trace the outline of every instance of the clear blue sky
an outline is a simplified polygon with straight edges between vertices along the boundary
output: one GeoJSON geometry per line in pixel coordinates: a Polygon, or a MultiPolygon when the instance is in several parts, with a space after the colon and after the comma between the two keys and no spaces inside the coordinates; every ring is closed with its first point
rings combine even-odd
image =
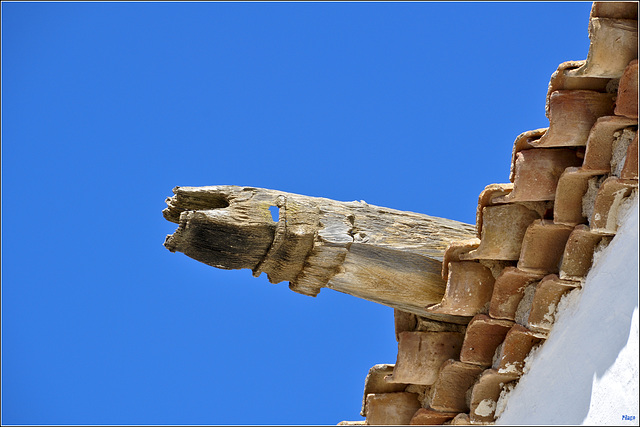
{"type": "Polygon", "coordinates": [[[317,298],[303,296],[244,271],[220,271],[163,248],[164,237],[177,228],[160,214],[173,187],[230,184],[256,186],[346,201],[355,200],[474,223],[478,193],[489,183],[507,182],[513,141],[519,133],[548,125],[543,108],[549,77],[560,62],[587,58],[589,3],[14,3],[2,2],[2,424],[335,424],[342,420],[358,420],[364,382],[368,369],[376,363],[394,363],[397,351],[390,308],[324,289],[317,298]]]}

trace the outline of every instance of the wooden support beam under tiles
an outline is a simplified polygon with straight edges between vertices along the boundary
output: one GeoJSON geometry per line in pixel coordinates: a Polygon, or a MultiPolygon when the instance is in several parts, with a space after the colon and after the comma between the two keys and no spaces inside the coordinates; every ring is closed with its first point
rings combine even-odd
{"type": "Polygon", "coordinates": [[[178,230],[166,238],[165,246],[173,252],[177,251],[206,264],[223,269],[252,269],[255,277],[265,272],[270,282],[289,281],[291,290],[314,297],[324,287],[438,320],[466,323],[468,319],[427,312],[424,307],[441,302],[447,283],[441,277],[443,253],[450,242],[475,238],[475,226],[451,220],[374,206],[363,202],[343,202],[251,187],[225,186],[176,187],[163,212],[166,219],[179,224],[178,230]],[[272,211],[277,212],[277,217],[272,219],[272,211]]]}

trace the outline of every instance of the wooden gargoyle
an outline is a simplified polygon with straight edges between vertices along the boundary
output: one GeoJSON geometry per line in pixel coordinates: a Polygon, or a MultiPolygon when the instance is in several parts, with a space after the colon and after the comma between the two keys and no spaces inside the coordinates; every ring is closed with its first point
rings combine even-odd
{"type": "Polygon", "coordinates": [[[271,284],[287,281],[293,291],[315,297],[323,287],[328,288],[437,320],[452,321],[450,316],[426,312],[425,307],[441,302],[447,284],[441,275],[443,254],[450,242],[475,238],[475,226],[451,220],[374,206],[363,202],[343,202],[259,188],[232,186],[207,186],[203,187],[175,187],[162,214],[166,219],[179,225],[176,231],[165,239],[164,246],[172,252],[181,252],[198,261],[222,269],[251,269],[255,278],[265,271],[271,284]],[[276,222],[271,213],[275,208],[278,212],[276,222]]]}

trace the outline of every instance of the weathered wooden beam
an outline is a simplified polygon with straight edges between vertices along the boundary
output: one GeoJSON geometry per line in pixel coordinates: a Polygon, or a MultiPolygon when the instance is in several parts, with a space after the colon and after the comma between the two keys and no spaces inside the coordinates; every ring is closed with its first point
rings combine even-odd
{"type": "Polygon", "coordinates": [[[162,211],[166,219],[179,225],[178,229],[164,241],[165,247],[217,268],[234,269],[249,268],[257,278],[264,271],[272,283],[289,281],[291,290],[313,297],[325,287],[427,317],[451,321],[455,316],[428,313],[425,308],[441,301],[446,284],[441,275],[443,253],[451,241],[470,239],[475,236],[474,226],[446,219],[374,206],[363,202],[343,202],[251,187],[225,186],[202,187],[177,187],[173,189],[175,195],[166,200],[168,207],[162,211]],[[271,217],[273,209],[278,211],[277,222],[271,217]]]}

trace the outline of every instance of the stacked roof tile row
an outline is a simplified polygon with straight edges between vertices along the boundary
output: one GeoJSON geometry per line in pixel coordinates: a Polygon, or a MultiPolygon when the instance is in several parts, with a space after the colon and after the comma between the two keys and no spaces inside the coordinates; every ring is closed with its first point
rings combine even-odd
{"type": "Polygon", "coordinates": [[[556,308],[563,295],[581,287],[591,266],[594,251],[607,245],[616,232],[618,211],[621,204],[638,186],[638,118],[637,3],[615,2],[594,2],[589,23],[590,48],[586,61],[570,61],[561,64],[550,80],[546,106],[549,128],[524,132],[515,139],[509,184],[489,184],[479,197],[476,219],[477,239],[452,243],[445,252],[442,275],[447,282],[445,294],[441,302],[427,308],[432,313],[460,316],[461,324],[439,322],[395,309],[395,323],[398,352],[396,365],[374,365],[366,378],[362,411],[365,422],[344,422],[340,424],[407,424],[420,425],[493,423],[502,401],[500,397],[517,385],[530,350],[543,344],[553,325],[556,308]]]}

